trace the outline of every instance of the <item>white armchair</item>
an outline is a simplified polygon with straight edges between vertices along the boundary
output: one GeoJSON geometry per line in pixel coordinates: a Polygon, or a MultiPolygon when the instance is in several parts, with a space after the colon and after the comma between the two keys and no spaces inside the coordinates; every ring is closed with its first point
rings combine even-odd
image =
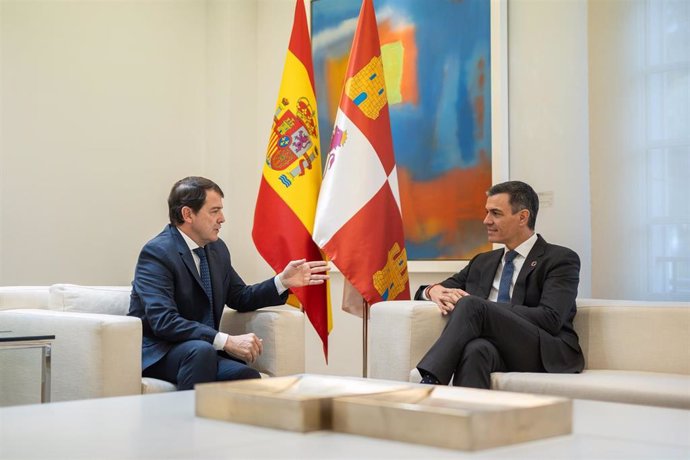
{"type": "MultiPolygon", "coordinates": [[[[126,316],[129,304],[130,286],[83,286],[59,284],[51,286],[32,286],[0,287],[0,330],[10,330],[26,334],[47,334],[56,336],[52,351],[51,401],[57,401],[158,392],[175,390],[175,386],[167,382],[141,377],[141,320],[126,316]]],[[[254,312],[240,313],[226,307],[221,322],[221,330],[233,335],[253,331],[263,339],[264,353],[252,366],[267,377],[304,373],[304,315],[293,307],[281,306],[262,309],[254,312]]],[[[37,350],[13,350],[0,353],[0,406],[40,402],[40,361],[31,353],[37,350]]]]}
{"type": "MultiPolygon", "coordinates": [[[[499,390],[556,395],[577,398],[663,406],[690,409],[690,302],[636,301],[590,299],[577,299],[578,311],[574,323],[585,358],[585,370],[579,374],[557,374],[514,372],[492,374],[492,388],[499,390]]],[[[369,374],[371,378],[419,382],[420,377],[416,366],[441,333],[446,321],[432,301],[389,301],[375,304],[371,308],[369,335],[369,374]]]]}

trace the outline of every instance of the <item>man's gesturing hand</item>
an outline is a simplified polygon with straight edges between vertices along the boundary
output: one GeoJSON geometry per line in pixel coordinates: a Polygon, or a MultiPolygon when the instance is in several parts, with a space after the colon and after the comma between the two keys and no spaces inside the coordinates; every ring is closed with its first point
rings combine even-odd
{"type": "Polygon", "coordinates": [[[253,332],[236,336],[229,335],[224,347],[224,351],[230,354],[240,358],[249,363],[253,363],[262,353],[263,349],[262,339],[258,338],[253,332]]]}
{"type": "Polygon", "coordinates": [[[322,284],[330,277],[327,273],[330,269],[328,262],[322,261],[311,261],[307,262],[306,259],[302,259],[289,262],[283,271],[279,276],[281,282],[285,288],[299,287],[311,285],[317,285],[322,284]]]}

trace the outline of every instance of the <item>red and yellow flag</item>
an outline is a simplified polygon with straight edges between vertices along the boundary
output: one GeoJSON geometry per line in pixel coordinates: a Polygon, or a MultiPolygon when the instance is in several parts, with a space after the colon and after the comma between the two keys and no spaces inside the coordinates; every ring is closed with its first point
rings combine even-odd
{"type": "Polygon", "coordinates": [[[362,316],[364,299],[368,305],[384,300],[402,300],[410,298],[406,251],[404,240],[398,183],[379,40],[374,8],[371,0],[364,0],[360,12],[330,146],[326,161],[315,221],[314,239],[346,278],[343,307],[348,312],[362,316]]]}
{"type": "MultiPolygon", "coordinates": [[[[310,39],[303,0],[297,0],[292,31],[267,149],[255,212],[252,236],[258,251],[278,274],[289,261],[305,258],[309,260],[324,260],[312,237],[317,201],[322,177],[321,168],[321,159],[310,39]]],[[[332,326],[328,282],[320,285],[291,289],[323,343],[324,355],[328,360],[328,336],[332,326]]]]}

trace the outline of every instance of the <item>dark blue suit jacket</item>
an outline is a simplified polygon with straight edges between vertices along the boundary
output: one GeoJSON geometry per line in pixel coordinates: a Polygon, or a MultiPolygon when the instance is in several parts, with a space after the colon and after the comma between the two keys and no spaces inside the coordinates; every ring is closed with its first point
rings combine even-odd
{"type": "MultiPolygon", "coordinates": [[[[575,252],[567,248],[547,243],[539,234],[538,238],[523,264],[515,283],[510,304],[503,304],[518,315],[528,320],[539,328],[541,359],[546,372],[572,373],[581,371],[584,366],[584,359],[579,343],[578,337],[573,327],[573,320],[576,314],[576,302],[579,280],[580,260],[575,252]]],[[[487,299],[490,294],[495,275],[504,253],[504,249],[498,249],[476,255],[463,270],[440,283],[444,287],[461,289],[472,295],[487,299]]],[[[418,300],[422,299],[422,293],[426,286],[421,286],[414,297],[418,300]]],[[[505,334],[509,336],[511,331],[506,329],[505,334]]]]}
{"type": "Polygon", "coordinates": [[[287,292],[279,296],[273,278],[254,285],[247,286],[233,268],[228,248],[222,240],[207,244],[206,248],[212,283],[213,297],[214,329],[202,323],[204,312],[208,307],[208,300],[188,245],[175,227],[169,224],[162,232],[146,244],[142,249],[136,266],[128,315],[141,318],[143,326],[142,365],[145,369],[160,360],[175,343],[192,340],[202,340],[212,343],[216,335],[224,305],[239,311],[252,311],[265,306],[283,304],[287,298],[287,292]]]}

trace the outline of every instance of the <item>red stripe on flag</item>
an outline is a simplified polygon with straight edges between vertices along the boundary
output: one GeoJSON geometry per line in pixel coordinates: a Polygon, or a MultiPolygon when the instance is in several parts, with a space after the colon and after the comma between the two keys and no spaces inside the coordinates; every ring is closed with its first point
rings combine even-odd
{"type": "Polygon", "coordinates": [[[402,291],[397,296],[384,298],[374,284],[373,275],[387,266],[389,253],[396,242],[401,250],[405,247],[401,216],[396,201],[387,182],[374,196],[371,200],[340,228],[323,248],[333,262],[370,305],[383,300],[410,300],[409,283],[406,264],[402,270],[404,282],[402,291]]]}
{"type": "MultiPolygon", "coordinates": [[[[277,273],[281,272],[289,261],[306,258],[308,260],[323,260],[320,250],[312,240],[310,234],[300,220],[262,176],[254,218],[255,224],[260,221],[261,225],[254,225],[252,237],[257,249],[261,255],[277,273]]],[[[291,289],[302,305],[306,314],[323,343],[324,353],[327,360],[328,354],[328,328],[327,283],[324,284],[291,289]]]]}

